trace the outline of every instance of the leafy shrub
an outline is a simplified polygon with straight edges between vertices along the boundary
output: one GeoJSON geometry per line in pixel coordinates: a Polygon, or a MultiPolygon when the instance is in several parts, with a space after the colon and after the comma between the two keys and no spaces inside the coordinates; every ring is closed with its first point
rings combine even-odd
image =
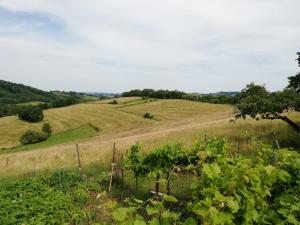
{"type": "Polygon", "coordinates": [[[194,195],[194,201],[189,205],[191,210],[200,218],[203,223],[214,224],[300,224],[300,194],[299,190],[300,178],[300,157],[299,153],[287,150],[274,151],[272,148],[265,148],[256,152],[256,156],[252,158],[244,157],[239,155],[230,157],[226,151],[226,142],[215,141],[215,144],[211,143],[200,151],[199,165],[201,173],[197,181],[193,183],[194,195]]]}
{"type": "Polygon", "coordinates": [[[0,198],[1,202],[0,213],[0,224],[6,225],[25,224],[52,224],[50,225],[59,224],[76,224],[71,222],[78,212],[72,203],[71,198],[61,192],[56,191],[37,179],[32,179],[27,181],[22,181],[6,184],[0,184],[0,198]]]}
{"type": "Polygon", "coordinates": [[[80,206],[84,206],[88,203],[89,199],[89,195],[86,189],[82,186],[80,186],[76,187],[72,192],[73,196],[74,203],[75,202],[80,206]]]}
{"type": "Polygon", "coordinates": [[[19,118],[22,120],[30,122],[38,122],[43,120],[44,116],[43,111],[37,106],[28,106],[24,108],[19,112],[19,118]]]}
{"type": "Polygon", "coordinates": [[[115,99],[108,104],[114,104],[114,105],[118,104],[118,101],[115,99]]]}
{"type": "Polygon", "coordinates": [[[19,140],[22,145],[32,144],[44,141],[46,140],[48,136],[45,134],[29,130],[30,131],[28,131],[24,134],[21,136],[20,140],[19,140]]]}
{"type": "Polygon", "coordinates": [[[80,175],[75,173],[73,173],[67,170],[59,170],[54,173],[44,181],[51,187],[64,193],[66,193],[70,191],[82,181],[82,179],[80,175]]]}
{"type": "Polygon", "coordinates": [[[50,124],[49,123],[45,123],[42,128],[42,132],[46,133],[48,136],[51,136],[52,132],[52,129],[50,124]]]}
{"type": "Polygon", "coordinates": [[[74,96],[70,96],[72,97],[61,98],[57,99],[51,103],[51,107],[55,108],[59,108],[72,105],[77,103],[80,101],[74,96]]]}
{"type": "Polygon", "coordinates": [[[154,115],[153,115],[148,112],[144,114],[144,118],[149,119],[153,119],[154,117],[154,115]]]}

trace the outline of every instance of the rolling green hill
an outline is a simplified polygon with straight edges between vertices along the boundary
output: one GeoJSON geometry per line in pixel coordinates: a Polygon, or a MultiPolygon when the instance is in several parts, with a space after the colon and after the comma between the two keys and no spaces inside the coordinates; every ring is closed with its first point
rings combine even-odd
{"type": "Polygon", "coordinates": [[[15,104],[29,102],[33,102],[37,101],[42,102],[49,102],[53,101],[57,99],[57,95],[51,92],[48,92],[44,91],[28,86],[22,84],[18,84],[2,80],[0,80],[0,104],[15,104]]]}

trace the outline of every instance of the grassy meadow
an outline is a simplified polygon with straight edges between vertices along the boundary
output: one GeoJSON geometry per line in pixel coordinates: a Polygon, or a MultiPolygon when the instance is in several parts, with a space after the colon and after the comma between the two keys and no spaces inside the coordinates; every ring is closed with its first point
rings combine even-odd
{"type": "MultiPolygon", "coordinates": [[[[44,142],[27,146],[23,146],[2,150],[0,157],[0,177],[13,177],[53,171],[62,168],[68,168],[73,169],[77,167],[77,160],[75,143],[79,143],[82,164],[84,169],[97,164],[105,167],[109,166],[112,156],[112,147],[115,141],[117,149],[124,152],[137,142],[141,144],[144,152],[170,141],[177,141],[189,146],[199,139],[203,140],[206,134],[208,138],[217,137],[224,137],[228,139],[233,151],[248,151],[249,142],[262,141],[270,144],[274,144],[273,132],[275,132],[282,147],[287,145],[300,147],[299,137],[284,123],[280,121],[256,121],[249,119],[245,121],[241,120],[234,123],[229,122],[233,117],[234,106],[226,105],[209,104],[182,100],[159,100],[134,98],[120,98],[117,105],[109,104],[112,100],[99,101],[55,109],[46,110],[44,122],[49,122],[53,129],[54,135],[44,142]],[[155,120],[144,119],[142,115],[147,112],[153,113],[155,120]],[[94,131],[95,126],[100,132],[94,131]]],[[[39,130],[43,123],[32,124],[20,121],[16,116],[0,118],[0,132],[1,138],[0,147],[12,147],[18,145],[19,136],[28,129],[39,130]]],[[[300,120],[299,112],[290,114],[295,120],[300,120]]]]}

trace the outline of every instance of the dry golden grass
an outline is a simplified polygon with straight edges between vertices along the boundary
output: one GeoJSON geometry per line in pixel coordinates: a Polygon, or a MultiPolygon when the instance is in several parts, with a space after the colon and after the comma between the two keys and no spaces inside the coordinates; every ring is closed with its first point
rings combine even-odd
{"type": "MultiPolygon", "coordinates": [[[[298,140],[294,132],[284,123],[280,121],[267,121],[241,120],[235,123],[229,123],[234,108],[231,106],[200,103],[181,100],[161,100],[145,103],[139,98],[120,99],[120,104],[116,105],[105,104],[101,101],[90,104],[81,104],[59,109],[46,110],[44,119],[53,126],[55,133],[76,127],[86,123],[91,123],[103,130],[96,136],[79,142],[82,165],[86,167],[97,162],[104,166],[109,165],[112,157],[112,146],[115,141],[118,149],[124,152],[138,141],[146,151],[169,141],[179,141],[189,145],[199,138],[203,139],[205,133],[209,137],[226,137],[234,144],[237,139],[243,144],[252,136],[260,136],[272,143],[272,138],[268,139],[272,131],[276,131],[282,144],[287,140],[298,140]],[[149,112],[155,115],[160,121],[143,119],[144,112],[149,112]],[[134,102],[139,104],[128,104],[134,102]]],[[[75,168],[77,164],[75,143],[57,145],[41,149],[23,152],[0,154],[0,177],[20,176],[41,171],[52,171],[61,168],[75,168]]],[[[15,143],[16,139],[11,138],[29,128],[38,129],[41,124],[25,124],[14,117],[0,118],[0,135],[5,137],[0,144],[15,143]]],[[[290,113],[293,119],[300,120],[300,113],[290,113]]]]}
{"type": "Polygon", "coordinates": [[[5,147],[10,147],[18,145],[18,141],[21,135],[28,130],[40,130],[44,122],[47,122],[51,124],[54,134],[62,132],[70,129],[74,129],[83,125],[90,123],[97,127],[101,130],[101,134],[129,129],[143,125],[147,125],[153,121],[148,121],[133,114],[130,114],[117,110],[114,106],[106,104],[79,104],[62,108],[45,110],[44,113],[45,117],[43,122],[35,123],[28,123],[20,120],[15,116],[5,117],[0,119],[0,148],[5,147]]]}

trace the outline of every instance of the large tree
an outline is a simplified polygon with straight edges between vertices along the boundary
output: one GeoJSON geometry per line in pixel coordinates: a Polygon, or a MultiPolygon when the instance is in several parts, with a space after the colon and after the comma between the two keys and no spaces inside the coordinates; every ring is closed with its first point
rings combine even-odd
{"type": "MultiPolygon", "coordinates": [[[[289,77],[289,85],[285,89],[281,91],[271,92],[267,91],[265,87],[261,85],[256,85],[253,83],[247,85],[245,89],[243,89],[239,96],[239,103],[237,109],[236,118],[245,118],[249,116],[258,120],[260,119],[277,120],[282,120],[289,124],[296,132],[300,134],[300,125],[296,122],[289,118],[286,112],[293,111],[300,111],[300,72],[297,75],[289,77]]],[[[300,68],[300,53],[297,53],[298,57],[297,60],[300,68]]]]}

